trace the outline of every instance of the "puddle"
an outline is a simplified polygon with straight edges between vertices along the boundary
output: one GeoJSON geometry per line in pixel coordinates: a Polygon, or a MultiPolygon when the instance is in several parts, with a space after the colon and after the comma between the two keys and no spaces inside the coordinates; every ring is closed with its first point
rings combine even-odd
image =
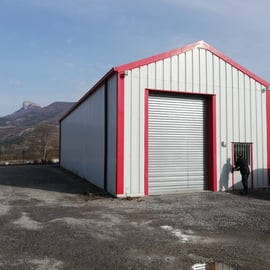
{"type": "Polygon", "coordinates": [[[186,231],[182,231],[179,229],[175,229],[171,226],[163,225],[165,226],[161,226],[162,229],[167,231],[169,232],[176,237],[183,243],[191,242],[195,242],[200,240],[202,239],[198,236],[194,235],[193,231],[190,230],[186,231]]]}
{"type": "Polygon", "coordinates": [[[191,269],[194,270],[233,270],[235,269],[231,267],[222,263],[210,263],[212,264],[206,263],[196,263],[198,264],[194,264],[191,269]]]}
{"type": "Polygon", "coordinates": [[[19,226],[24,229],[31,230],[39,230],[43,228],[42,224],[39,222],[33,220],[29,217],[27,213],[23,212],[21,218],[20,218],[12,223],[16,224],[15,225],[19,226]]]}

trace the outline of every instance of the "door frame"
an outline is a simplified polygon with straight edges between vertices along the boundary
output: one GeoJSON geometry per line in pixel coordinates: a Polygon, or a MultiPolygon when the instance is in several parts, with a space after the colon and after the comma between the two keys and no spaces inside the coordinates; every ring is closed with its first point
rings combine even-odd
{"type": "Polygon", "coordinates": [[[216,95],[212,94],[205,94],[180,91],[173,91],[156,89],[152,89],[146,88],[145,91],[145,179],[144,184],[145,196],[149,195],[148,180],[148,171],[149,151],[148,146],[149,148],[149,140],[148,136],[149,128],[149,92],[154,93],[172,93],[175,95],[195,95],[199,96],[206,97],[207,101],[207,126],[208,134],[207,132],[208,148],[208,152],[207,150],[208,156],[208,179],[209,177],[208,186],[209,190],[216,192],[217,190],[217,165],[216,142],[216,95]]]}

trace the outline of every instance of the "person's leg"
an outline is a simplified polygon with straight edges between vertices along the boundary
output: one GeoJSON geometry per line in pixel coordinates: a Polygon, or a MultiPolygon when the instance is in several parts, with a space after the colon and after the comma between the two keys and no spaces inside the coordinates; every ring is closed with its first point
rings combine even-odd
{"type": "Polygon", "coordinates": [[[248,178],[248,175],[244,174],[242,176],[242,182],[244,190],[244,191],[247,195],[248,191],[248,180],[247,182],[248,178]]]}

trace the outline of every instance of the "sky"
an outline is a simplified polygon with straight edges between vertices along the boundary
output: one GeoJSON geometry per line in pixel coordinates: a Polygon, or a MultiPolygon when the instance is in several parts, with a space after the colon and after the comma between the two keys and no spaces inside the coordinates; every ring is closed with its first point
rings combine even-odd
{"type": "Polygon", "coordinates": [[[269,16],[270,0],[135,0],[13,0],[0,0],[0,116],[11,114],[21,108],[23,101],[32,101],[43,107],[57,101],[77,101],[102,77],[113,67],[178,48],[191,43],[203,40],[224,54],[265,80],[270,82],[270,21],[269,16]]]}

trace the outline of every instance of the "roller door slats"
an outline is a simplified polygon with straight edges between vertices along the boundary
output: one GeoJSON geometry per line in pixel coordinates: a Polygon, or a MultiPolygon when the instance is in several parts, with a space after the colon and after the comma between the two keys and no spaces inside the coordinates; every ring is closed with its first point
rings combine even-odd
{"type": "Polygon", "coordinates": [[[207,188],[207,143],[207,105],[206,100],[200,97],[170,96],[151,94],[149,96],[148,121],[149,125],[148,130],[148,162],[148,172],[149,194],[169,193],[179,191],[198,190],[202,190],[207,188]]]}
{"type": "MultiPolygon", "coordinates": [[[[175,181],[172,180],[167,182],[165,187],[163,188],[169,188],[167,187],[173,186],[177,188],[177,186],[185,187],[189,186],[190,187],[195,186],[199,186],[204,187],[204,186],[201,181],[188,181],[190,182],[184,181],[184,177],[183,179],[180,183],[178,179],[175,179],[175,181]]],[[[153,187],[162,188],[162,187],[160,183],[164,183],[161,180],[159,184],[158,182],[153,183],[150,187],[153,187]]]]}
{"type": "MultiPolygon", "coordinates": [[[[152,175],[156,174],[161,171],[168,172],[168,174],[173,172],[174,171],[178,172],[180,175],[182,171],[183,172],[189,171],[193,173],[195,173],[197,171],[201,172],[205,170],[204,169],[192,167],[188,167],[189,164],[185,163],[183,163],[182,166],[173,167],[171,166],[166,166],[166,164],[162,166],[162,164],[159,164],[161,165],[155,167],[153,166],[155,168],[155,172],[151,172],[149,175],[153,174],[152,175]],[[180,172],[176,170],[181,170],[181,172],[180,172]]],[[[193,165],[199,165],[197,164],[199,163],[195,164],[193,165]]]]}
{"type": "Polygon", "coordinates": [[[151,176],[157,178],[167,176],[169,177],[174,176],[178,176],[180,177],[182,175],[189,175],[198,176],[200,179],[202,175],[203,174],[206,172],[199,170],[195,171],[189,170],[191,171],[186,171],[184,168],[181,173],[176,171],[167,171],[157,170],[156,173],[154,173],[148,174],[151,176]]]}

